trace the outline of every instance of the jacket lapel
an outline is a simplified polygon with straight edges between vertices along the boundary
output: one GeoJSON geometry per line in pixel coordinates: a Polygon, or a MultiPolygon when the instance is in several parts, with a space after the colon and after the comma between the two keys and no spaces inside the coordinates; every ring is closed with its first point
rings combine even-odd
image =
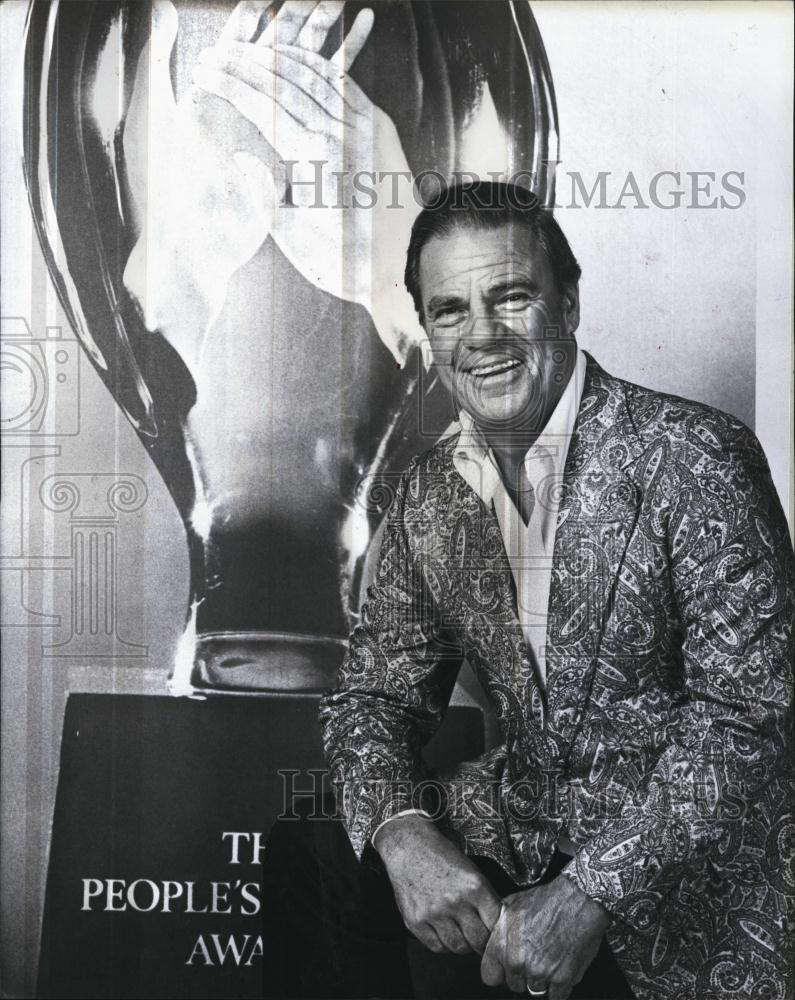
{"type": "Polygon", "coordinates": [[[540,734],[545,722],[545,704],[518,615],[516,589],[498,520],[492,507],[486,505],[456,471],[453,477],[454,487],[450,509],[456,512],[452,532],[443,561],[447,566],[447,587],[443,586],[456,618],[475,645],[484,669],[488,671],[491,693],[507,703],[501,707],[505,715],[521,712],[526,715],[540,734]]]}
{"type": "Polygon", "coordinates": [[[591,689],[602,635],[610,613],[618,574],[639,514],[641,491],[627,472],[642,450],[628,414],[622,385],[604,372],[588,354],[583,395],[565,467],[554,548],[547,634],[547,680],[548,726],[561,762],[567,757],[591,689]]]}
{"type": "MultiPolygon", "coordinates": [[[[541,689],[519,621],[515,587],[497,518],[454,469],[451,446],[448,458],[452,484],[446,521],[452,530],[444,542],[444,579],[433,581],[432,589],[445,598],[457,621],[474,640],[494,682],[497,670],[505,673],[505,684],[497,677],[491,693],[515,703],[503,706],[503,712],[524,712],[534,724],[538,755],[549,764],[562,763],[568,755],[591,689],[602,634],[610,612],[617,577],[640,510],[641,493],[628,472],[642,450],[627,411],[623,388],[586,353],[587,365],[583,394],[567,458],[558,513],[548,611],[546,662],[546,693],[541,689]]],[[[432,534],[438,538],[439,523],[432,534]]]]}

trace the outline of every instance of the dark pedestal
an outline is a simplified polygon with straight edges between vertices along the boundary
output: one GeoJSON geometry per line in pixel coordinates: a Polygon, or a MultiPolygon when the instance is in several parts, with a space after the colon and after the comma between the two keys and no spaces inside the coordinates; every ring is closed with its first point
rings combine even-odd
{"type": "MultiPolygon", "coordinates": [[[[72,695],[67,703],[49,864],[37,993],[42,997],[188,997],[193,998],[260,997],[267,972],[259,955],[258,938],[261,933],[260,867],[252,857],[285,804],[285,788],[312,791],[311,769],[324,769],[315,695],[227,696],[200,701],[148,696],[72,695]]],[[[478,709],[453,707],[427,754],[436,764],[470,758],[483,751],[482,715],[478,709]]]]}

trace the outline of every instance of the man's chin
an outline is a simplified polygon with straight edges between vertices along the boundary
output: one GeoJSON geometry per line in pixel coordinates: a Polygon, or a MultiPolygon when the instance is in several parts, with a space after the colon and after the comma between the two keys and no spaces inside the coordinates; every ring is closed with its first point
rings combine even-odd
{"type": "Polygon", "coordinates": [[[503,392],[496,392],[492,387],[478,387],[474,392],[471,386],[462,387],[457,396],[460,406],[469,413],[478,424],[507,427],[516,426],[526,420],[528,412],[533,406],[533,394],[529,387],[524,386],[519,383],[508,388],[503,392]]]}
{"type": "Polygon", "coordinates": [[[514,406],[508,407],[494,407],[469,409],[470,414],[477,425],[484,431],[519,431],[527,421],[527,407],[519,408],[514,406]]]}

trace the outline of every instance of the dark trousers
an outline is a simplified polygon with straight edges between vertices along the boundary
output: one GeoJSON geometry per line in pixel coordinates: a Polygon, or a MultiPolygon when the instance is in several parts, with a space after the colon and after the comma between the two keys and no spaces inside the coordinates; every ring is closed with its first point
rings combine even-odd
{"type": "MultiPolygon", "coordinates": [[[[509,990],[485,987],[479,976],[480,957],[433,954],[407,932],[395,901],[388,876],[376,852],[369,847],[361,863],[357,861],[340,819],[306,818],[314,805],[311,799],[299,809],[302,818],[278,821],[269,837],[263,859],[263,935],[266,952],[265,997],[340,998],[490,998],[515,996],[509,990]]],[[[634,996],[605,942],[572,997],[581,1000],[615,1000],[634,996]]],[[[473,859],[500,896],[517,892],[517,887],[495,862],[485,858],[473,859]]],[[[557,853],[542,881],[553,879],[569,859],[557,853]]]]}

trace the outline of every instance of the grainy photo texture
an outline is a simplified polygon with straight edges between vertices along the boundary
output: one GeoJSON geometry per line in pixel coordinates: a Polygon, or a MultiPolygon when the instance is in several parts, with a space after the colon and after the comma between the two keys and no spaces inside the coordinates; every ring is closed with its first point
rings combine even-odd
{"type": "Polygon", "coordinates": [[[550,1000],[787,1000],[793,994],[793,687],[792,8],[790,4],[488,0],[9,0],[0,7],[2,151],[2,668],[0,892],[2,987],[4,997],[543,998],[550,1000]]]}

